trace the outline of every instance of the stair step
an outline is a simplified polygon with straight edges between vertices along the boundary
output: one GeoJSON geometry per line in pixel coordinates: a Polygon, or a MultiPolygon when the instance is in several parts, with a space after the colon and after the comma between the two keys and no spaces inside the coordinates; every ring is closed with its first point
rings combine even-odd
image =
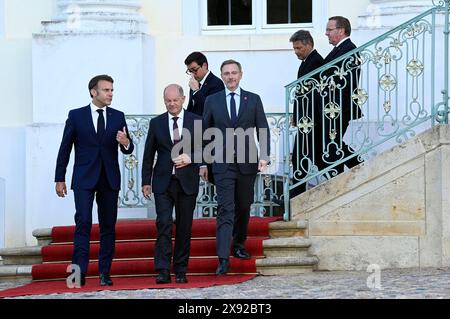
{"type": "Polygon", "coordinates": [[[42,247],[40,246],[27,246],[29,247],[9,248],[4,248],[0,249],[0,257],[2,255],[3,265],[34,265],[32,264],[42,263],[41,251],[42,247]]]}
{"type": "Polygon", "coordinates": [[[269,224],[269,233],[271,238],[290,237],[308,237],[308,225],[307,221],[301,220],[299,221],[281,221],[273,222],[269,224]]]}
{"type": "Polygon", "coordinates": [[[256,262],[257,271],[263,275],[290,275],[301,274],[311,272],[316,269],[319,259],[315,256],[308,256],[306,257],[270,257],[262,259],[257,259],[256,262]]]}
{"type": "Polygon", "coordinates": [[[265,240],[263,243],[265,257],[308,257],[309,252],[308,251],[311,244],[311,240],[307,238],[301,237],[286,237],[282,238],[276,238],[265,240]]]}
{"type": "Polygon", "coordinates": [[[32,266],[30,265],[1,265],[0,268],[0,280],[22,279],[30,279],[31,281],[32,271],[32,266]]]}
{"type": "Polygon", "coordinates": [[[48,245],[52,243],[52,229],[50,228],[40,228],[42,229],[37,229],[33,231],[32,235],[37,239],[39,247],[40,246],[44,246],[48,245]]]}

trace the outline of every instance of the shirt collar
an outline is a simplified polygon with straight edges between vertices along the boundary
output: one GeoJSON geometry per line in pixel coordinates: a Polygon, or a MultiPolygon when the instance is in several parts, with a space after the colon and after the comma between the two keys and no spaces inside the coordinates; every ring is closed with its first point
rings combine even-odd
{"type": "Polygon", "coordinates": [[[92,114],[93,113],[97,113],[96,111],[100,109],[105,111],[106,114],[106,111],[108,107],[108,106],[103,107],[105,108],[100,108],[93,103],[91,101],[90,106],[92,114]]]}
{"type": "Polygon", "coordinates": [[[316,50],[314,49],[311,50],[311,51],[306,57],[303,61],[306,61],[311,54],[316,50]]]}
{"type": "MultiPolygon", "coordinates": [[[[241,94],[241,88],[239,87],[233,92],[238,96],[242,95],[241,94]]],[[[225,95],[228,96],[231,92],[228,88],[225,87],[225,95]]]]}
{"type": "MultiPolygon", "coordinates": [[[[183,119],[184,117],[184,111],[183,107],[181,111],[178,115],[177,118],[179,119],[183,119]]],[[[171,119],[175,117],[168,112],[169,120],[173,120],[171,119]]]]}
{"type": "Polygon", "coordinates": [[[199,83],[202,85],[203,85],[206,79],[209,75],[209,74],[212,72],[208,70],[208,72],[199,83]]]}
{"type": "Polygon", "coordinates": [[[342,44],[342,43],[348,39],[350,39],[350,37],[347,37],[343,39],[335,46],[337,47],[342,44]]]}

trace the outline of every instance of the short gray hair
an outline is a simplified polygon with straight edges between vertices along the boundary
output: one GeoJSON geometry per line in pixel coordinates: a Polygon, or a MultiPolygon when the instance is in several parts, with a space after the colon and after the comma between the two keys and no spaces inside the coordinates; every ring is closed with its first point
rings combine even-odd
{"type": "Polygon", "coordinates": [[[182,87],[180,85],[176,84],[172,84],[168,85],[164,90],[163,92],[163,96],[165,99],[166,90],[171,87],[176,87],[178,89],[180,96],[184,96],[184,91],[182,87]]]}

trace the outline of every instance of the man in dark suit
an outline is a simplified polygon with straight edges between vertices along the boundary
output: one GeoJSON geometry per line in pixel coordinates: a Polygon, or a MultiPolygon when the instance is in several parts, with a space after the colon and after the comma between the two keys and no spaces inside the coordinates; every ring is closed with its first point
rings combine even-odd
{"type": "MultiPolygon", "coordinates": [[[[301,94],[297,93],[294,103],[293,114],[293,125],[299,128],[294,142],[294,146],[292,155],[293,171],[293,182],[296,183],[307,176],[313,169],[312,165],[318,166],[319,170],[322,166],[320,164],[322,155],[320,145],[320,141],[322,134],[322,127],[320,124],[322,120],[321,111],[321,107],[317,91],[309,91],[301,94]]],[[[299,78],[309,73],[322,66],[324,62],[323,58],[314,48],[314,41],[309,31],[303,30],[299,30],[292,35],[290,39],[295,53],[302,62],[299,68],[297,76],[299,78]]],[[[306,190],[306,185],[304,183],[294,188],[290,191],[290,198],[293,198],[306,190]]]]}
{"type": "MultiPolygon", "coordinates": [[[[362,117],[362,112],[359,106],[353,101],[352,96],[358,87],[360,72],[359,54],[356,54],[348,58],[337,62],[331,66],[327,75],[339,86],[332,90],[330,95],[327,100],[329,104],[324,107],[329,108],[334,103],[341,108],[341,119],[332,112],[327,115],[325,119],[325,148],[330,145],[330,155],[323,158],[325,162],[332,163],[344,157],[348,157],[354,154],[354,150],[341,139],[345,134],[350,121],[358,119],[362,117]],[[347,71],[343,77],[334,74],[335,71],[347,71]],[[333,147],[333,142],[343,149],[339,150],[333,147]],[[334,139],[330,139],[330,135],[334,137],[334,139]]],[[[347,18],[340,16],[335,16],[330,18],[327,24],[325,34],[328,38],[330,44],[334,46],[333,50],[326,57],[324,63],[329,63],[337,59],[347,53],[355,49],[356,45],[350,40],[351,30],[351,24],[347,18]]],[[[344,162],[349,169],[361,163],[356,156],[344,162]]],[[[340,173],[344,171],[344,164],[340,164],[334,168],[340,173]]]]}
{"type": "MultiPolygon", "coordinates": [[[[217,253],[219,260],[219,265],[216,271],[216,275],[224,275],[228,272],[230,249],[233,242],[234,257],[248,259],[250,255],[245,248],[250,211],[250,207],[254,199],[254,185],[257,171],[264,171],[269,163],[270,145],[269,127],[260,97],[253,93],[245,91],[240,88],[239,84],[242,77],[242,69],[239,62],[232,60],[226,60],[221,67],[221,76],[227,88],[206,98],[203,119],[203,128],[208,131],[215,131],[215,139],[211,142],[214,146],[212,170],[214,176],[217,193],[218,210],[216,231],[217,253]],[[256,129],[260,148],[259,162],[254,135],[256,129]]],[[[208,180],[207,170],[201,170],[202,179],[208,180]]]]}
{"type": "Polygon", "coordinates": [[[96,198],[100,231],[99,270],[101,286],[114,284],[109,275],[115,248],[115,226],[117,218],[118,193],[120,189],[120,173],[118,159],[118,147],[125,155],[133,152],[134,146],[128,133],[126,122],[123,113],[110,107],[113,95],[113,79],[106,75],[95,76],[90,82],[88,86],[92,101],[90,105],[77,109],[71,110],[68,115],[57,159],[55,177],[57,195],[64,198],[67,193],[65,178],[66,170],[73,144],[75,148],[75,160],[71,187],[74,191],[76,212],[75,217],[76,227],[74,237],[74,247],[72,263],[79,266],[81,271],[81,285],[84,285],[89,263],[89,245],[92,222],[92,211],[94,196],[96,198]]]}
{"type": "Polygon", "coordinates": [[[155,269],[159,274],[156,279],[157,284],[171,283],[170,269],[172,254],[172,230],[173,222],[172,213],[175,206],[176,223],[175,246],[173,256],[173,269],[175,273],[177,283],[187,283],[186,273],[189,259],[193,213],[199,188],[199,164],[193,164],[195,157],[201,163],[202,144],[201,139],[195,139],[194,124],[197,119],[199,128],[197,133],[201,134],[202,118],[195,114],[183,110],[182,106],[185,100],[182,87],[173,83],[164,89],[164,102],[168,111],[151,120],[145,147],[142,168],[142,192],[147,199],[153,191],[155,197],[157,236],[155,252],[155,269]],[[157,161],[154,168],[155,153],[157,153],[157,161]],[[183,150],[180,156],[178,149],[183,150]]]}
{"type": "Polygon", "coordinates": [[[211,95],[224,89],[224,85],[222,81],[210,71],[206,56],[200,52],[193,52],[188,56],[184,62],[187,68],[186,73],[191,76],[189,83],[190,90],[189,95],[189,100],[187,108],[187,111],[203,116],[204,103],[207,96],[211,95]]]}
{"type": "MultiPolygon", "coordinates": [[[[217,92],[224,90],[225,87],[223,81],[213,74],[209,69],[209,65],[206,56],[200,52],[192,52],[185,60],[185,64],[187,68],[186,73],[191,76],[189,83],[190,90],[189,95],[189,100],[187,108],[187,111],[203,116],[204,105],[206,97],[217,92]]],[[[211,165],[208,164],[207,167],[210,173],[209,180],[210,184],[214,184],[214,178],[213,178],[211,165]]]]}

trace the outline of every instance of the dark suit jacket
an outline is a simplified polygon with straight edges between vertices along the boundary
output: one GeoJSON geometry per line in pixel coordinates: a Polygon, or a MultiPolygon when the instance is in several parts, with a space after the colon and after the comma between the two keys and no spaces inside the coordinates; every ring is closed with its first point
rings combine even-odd
{"type": "MultiPolygon", "coordinates": [[[[344,64],[344,70],[348,70],[348,66],[350,66],[351,70],[348,74],[344,76],[345,80],[341,80],[338,76],[334,76],[335,83],[345,87],[342,91],[342,99],[341,104],[343,108],[342,115],[343,113],[343,121],[347,122],[350,120],[357,119],[362,117],[362,112],[359,106],[352,101],[352,95],[358,86],[360,74],[360,67],[354,62],[347,66],[348,59],[343,60],[334,64],[336,67],[331,67],[327,76],[333,76],[333,72],[337,70],[336,66],[341,69],[344,64]],[[352,118],[349,106],[351,103],[353,110],[353,116],[352,118]]],[[[325,59],[325,64],[330,62],[355,49],[356,45],[349,39],[347,39],[336,48],[329,53],[325,59]]],[[[335,103],[340,103],[339,93],[337,93],[335,103]]],[[[355,54],[354,59],[358,59],[359,55],[355,54]]]]}
{"type": "MultiPolygon", "coordinates": [[[[297,76],[299,78],[307,74],[320,67],[324,64],[324,60],[322,56],[316,51],[318,50],[313,50],[307,58],[301,64],[299,68],[297,76]]],[[[293,117],[294,123],[298,123],[299,116],[298,111],[297,113],[297,107],[294,107],[293,113],[293,117]]],[[[317,104],[313,108],[319,112],[320,106],[318,102],[318,96],[317,95],[315,101],[317,104]]],[[[307,101],[311,102],[313,101],[310,97],[307,101]]],[[[298,110],[301,111],[301,107],[299,105],[298,110]]],[[[315,119],[316,121],[320,118],[316,117],[315,119]]],[[[312,76],[317,78],[318,76],[312,76]]]]}
{"type": "Polygon", "coordinates": [[[205,101],[206,97],[212,94],[219,92],[225,88],[222,80],[220,79],[211,72],[210,72],[200,89],[197,93],[193,94],[193,90],[190,90],[189,101],[187,108],[187,111],[194,113],[200,116],[203,116],[204,106],[205,101]]]}
{"type": "MultiPolygon", "coordinates": [[[[260,158],[269,161],[270,149],[270,133],[268,124],[261,99],[258,95],[241,89],[240,106],[236,125],[236,129],[242,128],[246,132],[249,128],[251,132],[250,138],[245,138],[245,163],[237,164],[242,174],[256,174],[258,171],[258,160],[254,161],[250,161],[249,153],[256,152],[256,143],[253,134],[255,127],[258,133],[257,135],[260,143],[266,146],[261,148],[260,158]]],[[[222,156],[222,161],[218,163],[214,161],[212,167],[212,173],[224,173],[228,168],[228,163],[226,163],[227,153],[229,158],[233,158],[234,150],[226,146],[228,138],[236,139],[233,135],[227,136],[226,128],[233,128],[227,107],[226,101],[225,90],[223,90],[207,97],[205,104],[203,119],[203,129],[214,128],[220,130],[223,136],[223,140],[222,144],[216,146],[214,155],[216,160],[222,156]]],[[[239,157],[239,149],[237,155],[239,157]]]]}
{"type": "MultiPolygon", "coordinates": [[[[149,130],[146,141],[142,166],[142,185],[152,185],[152,191],[157,194],[161,194],[165,192],[169,186],[173,168],[173,163],[171,155],[172,149],[174,145],[171,139],[168,120],[168,111],[151,120],[149,130]],[[158,153],[155,167],[153,167],[156,152],[158,153]]],[[[194,137],[194,119],[201,122],[202,118],[195,114],[185,111],[183,122],[183,132],[180,143],[186,142],[190,149],[183,149],[183,152],[189,155],[193,162],[196,152],[202,152],[202,146],[201,139],[196,141],[194,137]],[[191,137],[190,144],[186,137],[185,130],[189,130],[191,137]]],[[[199,164],[193,163],[176,171],[179,179],[181,186],[186,194],[191,195],[198,193],[199,185],[199,164]]]]}
{"type": "Polygon", "coordinates": [[[77,190],[89,190],[94,188],[98,181],[103,164],[110,187],[114,190],[120,190],[120,172],[118,158],[118,145],[124,154],[131,154],[135,148],[129,134],[130,146],[127,150],[117,142],[116,137],[118,131],[121,131],[126,124],[124,113],[109,107],[107,109],[106,132],[102,139],[98,140],[92,118],[90,105],[76,109],[70,111],[66,122],[62,140],[58,154],[55,175],[55,182],[65,182],[66,169],[70,158],[71,149],[73,144],[75,147],[75,158],[71,188],[77,190]]]}

